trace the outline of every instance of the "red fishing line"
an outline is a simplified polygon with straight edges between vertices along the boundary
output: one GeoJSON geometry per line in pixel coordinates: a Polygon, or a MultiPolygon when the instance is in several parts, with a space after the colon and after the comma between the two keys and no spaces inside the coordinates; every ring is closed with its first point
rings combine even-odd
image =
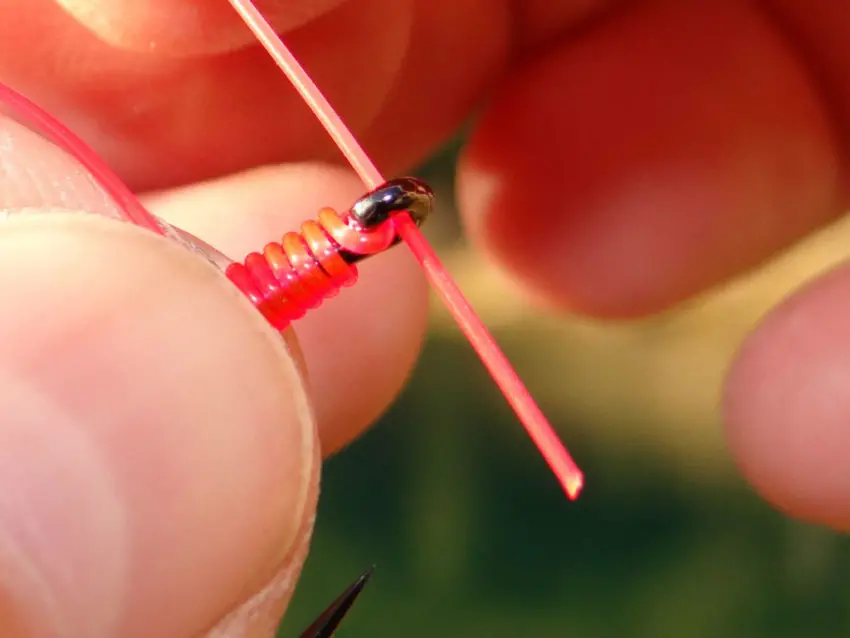
{"type": "Polygon", "coordinates": [[[583,475],[482,321],[481,321],[418,228],[433,206],[433,195],[427,185],[410,177],[387,182],[307,73],[250,0],[229,0],[312,110],[370,191],[343,213],[324,208],[315,220],[304,223],[299,232],[286,233],[280,242],[268,244],[262,253],[253,253],[237,264],[200,240],[150,214],[112,169],[85,143],[43,109],[10,88],[0,83],[0,105],[13,117],[72,155],[121,209],[123,219],[173,239],[204,256],[222,270],[276,328],[282,329],[346,287],[356,283],[358,261],[384,251],[402,239],[422,266],[427,277],[471,343],[570,498],[577,498],[583,484],[583,475]]]}
{"type": "MultiPolygon", "coordinates": [[[[428,279],[447,307],[515,411],[529,434],[570,498],[575,499],[583,486],[583,476],[547,420],[487,329],[409,216],[402,212],[389,219],[421,265],[428,279]]],[[[373,189],[379,187],[385,180],[341,118],[305,70],[251,0],[228,0],[306,102],[367,187],[373,189]]]]}

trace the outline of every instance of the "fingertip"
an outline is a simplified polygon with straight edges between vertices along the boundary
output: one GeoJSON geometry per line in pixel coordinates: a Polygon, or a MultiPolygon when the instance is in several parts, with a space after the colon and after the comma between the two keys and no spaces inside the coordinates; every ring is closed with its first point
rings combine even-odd
{"type": "Polygon", "coordinates": [[[727,377],[723,407],[728,444],[744,475],[764,498],[791,516],[846,531],[850,530],[850,475],[847,471],[847,459],[850,452],[850,297],[850,268],[844,266],[815,281],[770,313],[742,347],[727,377]]]}
{"type": "Polygon", "coordinates": [[[483,115],[463,155],[459,171],[459,200],[470,234],[482,248],[531,291],[563,309],[614,318],[635,316],[662,310],[751,267],[839,213],[839,151],[829,117],[804,66],[762,14],[750,4],[726,2],[702,4],[649,3],[624,6],[575,37],[556,43],[515,70],[483,115]]]}
{"type": "MultiPolygon", "coordinates": [[[[49,214],[11,217],[0,227],[0,289],[9,306],[0,319],[0,387],[0,469],[5,496],[0,501],[0,563],[13,569],[0,569],[0,590],[27,602],[26,617],[38,627],[35,635],[135,636],[198,635],[267,583],[286,561],[304,559],[291,550],[303,542],[315,509],[318,457],[312,413],[298,369],[279,338],[239,293],[213,268],[176,244],[130,225],[90,215],[49,214]],[[15,566],[9,556],[22,557],[15,566]]],[[[276,592],[276,604],[291,592],[292,582],[276,592]]]]}

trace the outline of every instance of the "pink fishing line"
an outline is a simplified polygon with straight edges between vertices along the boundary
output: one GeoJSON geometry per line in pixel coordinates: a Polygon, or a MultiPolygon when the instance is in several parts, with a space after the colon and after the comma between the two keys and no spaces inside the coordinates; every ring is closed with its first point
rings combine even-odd
{"type": "MultiPolygon", "coordinates": [[[[526,430],[557,478],[570,499],[576,499],[583,485],[583,475],[503,353],[494,339],[417,227],[408,215],[400,215],[395,220],[397,230],[422,267],[430,283],[440,296],[523,424],[526,430]]],[[[357,140],[305,70],[251,0],[228,0],[306,102],[367,187],[373,190],[385,181],[383,177],[357,140]]]]}

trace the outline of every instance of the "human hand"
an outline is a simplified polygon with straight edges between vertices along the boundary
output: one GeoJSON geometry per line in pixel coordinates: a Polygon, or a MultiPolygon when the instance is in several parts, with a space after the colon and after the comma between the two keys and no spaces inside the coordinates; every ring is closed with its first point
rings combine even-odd
{"type": "MultiPolygon", "coordinates": [[[[282,340],[228,281],[182,246],[131,225],[110,221],[114,208],[68,158],[30,132],[8,121],[0,121],[0,201],[7,216],[0,232],[0,283],[5,309],[0,318],[0,596],[0,635],[17,637],[212,636],[219,637],[272,636],[290,596],[306,553],[315,511],[320,460],[372,421],[397,391],[417,351],[425,314],[422,287],[410,286],[412,305],[391,306],[381,315],[366,310],[385,303],[383,290],[366,280],[328,312],[317,311],[303,324],[311,373],[320,375],[307,391],[303,358],[289,333],[282,340]],[[350,372],[361,360],[375,366],[365,384],[351,384],[350,372]],[[359,335],[355,344],[346,339],[348,329],[359,335]]],[[[151,210],[164,214],[169,206],[186,213],[185,222],[205,235],[222,234],[225,246],[263,229],[263,224],[295,224],[297,211],[318,207],[319,186],[334,176],[341,191],[358,188],[348,173],[298,167],[275,171],[276,193],[263,188],[265,173],[251,174],[170,197],[166,192],[151,200],[151,210]],[[222,188],[240,199],[251,222],[218,205],[222,188]],[[263,198],[272,195],[289,209],[264,218],[263,198]]],[[[412,273],[401,264],[380,285],[398,289],[412,273]]]]}
{"type": "MultiPolygon", "coordinates": [[[[106,220],[117,213],[69,157],[14,122],[0,119],[0,207],[9,214],[0,233],[0,285],[5,309],[0,318],[0,591],[0,635],[20,637],[210,636],[231,638],[273,636],[305,559],[315,509],[320,458],[345,444],[381,412],[400,387],[418,351],[426,316],[425,286],[412,260],[399,250],[363,266],[364,278],[355,289],[298,324],[308,376],[294,340],[283,341],[220,273],[178,245],[133,226],[106,220]],[[350,372],[367,360],[368,384],[351,383],[350,372]],[[405,304],[391,303],[403,292],[405,304]]],[[[325,204],[344,208],[363,192],[350,172],[325,166],[299,164],[251,171],[215,182],[145,195],[150,209],[235,255],[257,247],[325,204]]],[[[12,6],[0,7],[0,30],[15,20],[12,6]]],[[[64,15],[50,4],[39,17],[64,15]]]]}
{"type": "MultiPolygon", "coordinates": [[[[846,10],[826,0],[798,9],[792,1],[776,2],[771,17],[736,2],[618,8],[598,24],[573,32],[602,2],[511,2],[488,0],[330,0],[309,4],[269,0],[264,5],[322,87],[388,174],[421,158],[454,131],[484,97],[490,98],[459,166],[461,207],[472,237],[536,294],[571,310],[616,317],[654,312],[746,269],[841,212],[844,198],[844,128],[850,116],[850,94],[841,43],[846,42],[846,10]]],[[[337,302],[301,323],[299,337],[310,374],[313,421],[291,353],[222,279],[164,240],[92,217],[42,215],[7,220],[0,284],[8,310],[1,322],[4,371],[1,481],[17,488],[0,501],[6,624],[58,620],[86,635],[197,635],[265,585],[274,573],[284,585],[251,635],[269,634],[300,566],[315,500],[315,423],[324,453],[341,446],[376,417],[400,386],[417,350],[424,324],[425,286],[403,250],[364,266],[373,273],[337,302]],[[342,383],[349,365],[367,355],[380,376],[364,391],[342,383]]],[[[257,247],[321,205],[346,206],[361,192],[346,172],[304,164],[264,169],[204,184],[201,180],[264,164],[336,158],[319,127],[225,4],[181,0],[16,0],[0,7],[0,79],[23,91],[87,138],[136,190],[160,192],[147,198],[155,212],[233,254],[257,247]]],[[[850,484],[843,459],[850,442],[843,426],[845,365],[841,293],[848,274],[842,270],[797,296],[754,335],[727,382],[730,443],[745,473],[767,498],[792,514],[850,530],[850,484]]],[[[106,206],[53,152],[28,139],[0,180],[4,208],[89,209],[106,206]]]]}

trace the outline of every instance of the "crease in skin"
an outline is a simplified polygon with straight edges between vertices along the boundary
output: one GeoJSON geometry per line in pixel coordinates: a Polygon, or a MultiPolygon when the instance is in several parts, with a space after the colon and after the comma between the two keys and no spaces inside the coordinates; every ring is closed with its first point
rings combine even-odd
{"type": "Polygon", "coordinates": [[[20,607],[20,611],[38,631],[37,635],[68,636],[84,635],[88,638],[106,638],[112,635],[122,609],[128,570],[127,513],[116,492],[101,454],[77,426],[47,397],[0,369],[3,390],[0,394],[0,411],[7,412],[9,402],[34,406],[25,410],[16,410],[23,419],[35,420],[24,434],[7,430],[0,433],[0,440],[8,450],[17,443],[14,439],[30,437],[43,423],[64,424],[76,432],[57,441],[46,439],[40,443],[41,464],[27,467],[18,462],[5,463],[0,472],[4,484],[10,486],[0,494],[0,574],[14,574],[13,583],[4,584],[4,577],[0,575],[0,586],[20,607]],[[51,479],[63,480],[63,489],[74,494],[74,503],[53,504],[50,497],[40,498],[41,490],[54,491],[51,479]],[[85,553],[102,552],[108,548],[108,567],[85,553]],[[25,514],[33,502],[40,503],[36,520],[29,520],[25,514]],[[70,510],[80,514],[71,521],[66,517],[70,510]],[[100,563],[100,569],[87,570],[86,565],[100,563]],[[93,533],[98,537],[81,540],[81,535],[93,533]],[[31,414],[37,405],[38,419],[31,414]],[[61,542],[50,539],[61,534],[61,542]]]}
{"type": "Polygon", "coordinates": [[[25,210],[30,213],[55,207],[65,209],[83,209],[90,213],[120,219],[124,216],[117,205],[76,159],[29,128],[11,119],[0,116],[0,206],[4,210],[25,210]]]}
{"type": "Polygon", "coordinates": [[[15,578],[15,591],[9,591],[0,580],[0,598],[4,603],[0,608],[4,623],[9,623],[8,613],[14,614],[15,621],[14,626],[25,630],[27,636],[33,627],[32,617],[39,616],[39,631],[47,630],[51,635],[61,636],[68,623],[59,610],[57,601],[45,579],[28,558],[17,542],[0,530],[0,563],[3,573],[13,573],[15,578]],[[40,600],[37,611],[26,608],[32,605],[31,600],[40,600]]]}

